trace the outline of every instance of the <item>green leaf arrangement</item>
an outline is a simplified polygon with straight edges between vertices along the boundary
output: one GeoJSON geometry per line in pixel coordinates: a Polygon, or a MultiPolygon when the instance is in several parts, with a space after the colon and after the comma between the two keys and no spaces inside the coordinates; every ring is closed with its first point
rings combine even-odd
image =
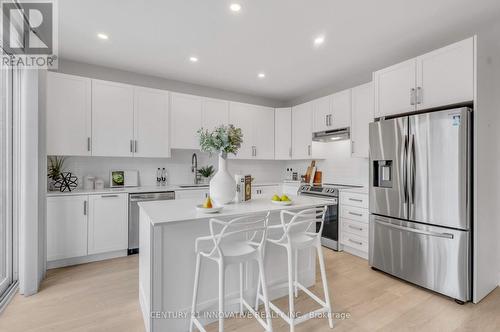
{"type": "Polygon", "coordinates": [[[222,125],[217,127],[211,132],[202,128],[198,130],[200,147],[201,151],[211,154],[220,154],[225,159],[229,153],[236,155],[238,151],[241,147],[243,136],[241,128],[237,128],[233,124],[228,125],[222,125]]]}
{"type": "Polygon", "coordinates": [[[198,174],[205,178],[209,178],[211,176],[215,173],[215,170],[213,166],[211,165],[203,167],[198,170],[198,174]]]}
{"type": "Polygon", "coordinates": [[[64,157],[55,156],[51,156],[49,157],[48,158],[48,170],[47,175],[51,180],[56,181],[60,176],[63,170],[65,159],[64,157]]]}

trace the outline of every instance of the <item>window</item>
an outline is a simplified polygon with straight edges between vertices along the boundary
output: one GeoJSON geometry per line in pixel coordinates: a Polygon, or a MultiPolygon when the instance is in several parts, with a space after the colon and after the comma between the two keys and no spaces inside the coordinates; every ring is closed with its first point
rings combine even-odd
{"type": "Polygon", "coordinates": [[[5,294],[15,282],[14,246],[17,242],[14,232],[13,211],[13,107],[13,98],[14,94],[13,75],[13,70],[0,64],[0,171],[0,307],[3,303],[3,299],[5,294]]]}

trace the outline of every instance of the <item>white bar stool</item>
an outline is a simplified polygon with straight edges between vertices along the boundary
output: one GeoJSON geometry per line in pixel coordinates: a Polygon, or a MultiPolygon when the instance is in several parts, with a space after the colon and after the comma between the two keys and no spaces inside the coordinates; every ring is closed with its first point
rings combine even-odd
{"type": "Polygon", "coordinates": [[[264,271],[263,256],[264,247],[267,237],[267,229],[270,211],[266,215],[259,219],[254,216],[242,217],[226,222],[215,219],[210,219],[209,224],[211,235],[197,238],[195,245],[195,250],[197,254],[190,325],[189,331],[192,332],[195,325],[200,331],[207,332],[196,316],[197,304],[197,298],[199,282],[200,266],[202,257],[206,258],[217,263],[219,268],[218,278],[219,280],[219,300],[218,304],[219,332],[224,331],[224,302],[225,270],[228,265],[233,264],[239,264],[240,280],[240,292],[238,301],[240,305],[240,313],[243,313],[243,308],[248,309],[265,329],[267,331],[272,332],[271,318],[264,271]],[[243,264],[256,259],[259,269],[259,285],[262,284],[262,294],[261,298],[265,305],[266,321],[264,321],[256,311],[245,300],[243,296],[243,264]],[[199,243],[203,241],[208,241],[212,242],[213,248],[208,251],[199,250],[199,243]],[[216,232],[216,226],[220,231],[216,232]]]}
{"type": "MultiPolygon", "coordinates": [[[[289,316],[270,301],[269,306],[289,324],[291,332],[295,331],[295,325],[308,320],[316,315],[323,313],[327,313],[330,328],[333,328],[333,321],[323,254],[321,244],[321,237],[327,205],[321,211],[316,208],[304,210],[299,212],[281,211],[281,224],[272,226],[268,226],[268,229],[280,229],[284,232],[281,237],[277,239],[266,238],[268,242],[282,247],[286,249],[288,262],[288,274],[289,302],[289,316]],[[298,250],[307,248],[316,248],[320,267],[325,300],[323,301],[304,286],[298,282],[297,263],[298,250]],[[299,317],[295,317],[294,306],[294,294],[297,298],[299,288],[319,304],[321,308],[312,312],[304,314],[299,317]],[[316,232],[316,226],[320,216],[321,224],[319,230],[316,232]],[[309,231],[312,225],[314,231],[309,231]],[[289,222],[286,221],[288,216],[289,222]]],[[[260,293],[260,281],[259,279],[255,308],[258,309],[259,301],[265,299],[260,293]]]]}

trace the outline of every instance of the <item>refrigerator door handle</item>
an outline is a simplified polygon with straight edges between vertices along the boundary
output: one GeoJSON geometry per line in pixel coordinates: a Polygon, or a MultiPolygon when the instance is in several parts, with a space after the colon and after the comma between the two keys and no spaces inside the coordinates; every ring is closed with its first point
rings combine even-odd
{"type": "Polygon", "coordinates": [[[406,134],[404,137],[404,143],[401,156],[402,163],[401,168],[402,168],[401,172],[402,176],[403,189],[404,203],[408,203],[408,195],[407,174],[407,163],[408,143],[408,137],[406,134]]]}
{"type": "Polygon", "coordinates": [[[414,233],[436,237],[439,237],[448,239],[452,239],[454,238],[453,234],[447,233],[440,233],[415,229],[403,226],[397,225],[375,218],[374,221],[375,222],[382,225],[392,228],[414,233]]]}
{"type": "Polygon", "coordinates": [[[411,172],[410,175],[411,181],[410,185],[411,185],[410,189],[411,195],[411,204],[415,204],[415,191],[416,171],[416,163],[415,142],[415,136],[416,135],[412,134],[411,142],[410,161],[411,172]]]}

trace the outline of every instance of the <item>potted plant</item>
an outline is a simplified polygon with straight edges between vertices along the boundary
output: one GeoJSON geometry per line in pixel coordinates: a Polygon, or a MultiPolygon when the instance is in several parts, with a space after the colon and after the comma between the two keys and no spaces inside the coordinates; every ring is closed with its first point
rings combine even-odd
{"type": "Polygon", "coordinates": [[[64,157],[55,156],[51,156],[49,157],[48,158],[48,166],[47,175],[50,180],[48,184],[49,191],[50,190],[54,190],[54,184],[61,176],[61,172],[62,174],[63,170],[65,159],[64,157]]]}
{"type": "Polygon", "coordinates": [[[199,174],[201,178],[203,183],[208,183],[210,179],[215,172],[214,166],[211,165],[200,168],[198,171],[198,175],[199,174]]]}
{"type": "Polygon", "coordinates": [[[235,125],[222,125],[217,127],[211,132],[202,128],[198,131],[200,147],[201,151],[211,154],[218,154],[218,170],[214,177],[210,180],[210,196],[217,204],[227,204],[233,200],[236,192],[236,184],[234,179],[229,173],[227,169],[227,157],[229,153],[236,155],[241,146],[243,135],[241,129],[233,126],[235,125]]]}

